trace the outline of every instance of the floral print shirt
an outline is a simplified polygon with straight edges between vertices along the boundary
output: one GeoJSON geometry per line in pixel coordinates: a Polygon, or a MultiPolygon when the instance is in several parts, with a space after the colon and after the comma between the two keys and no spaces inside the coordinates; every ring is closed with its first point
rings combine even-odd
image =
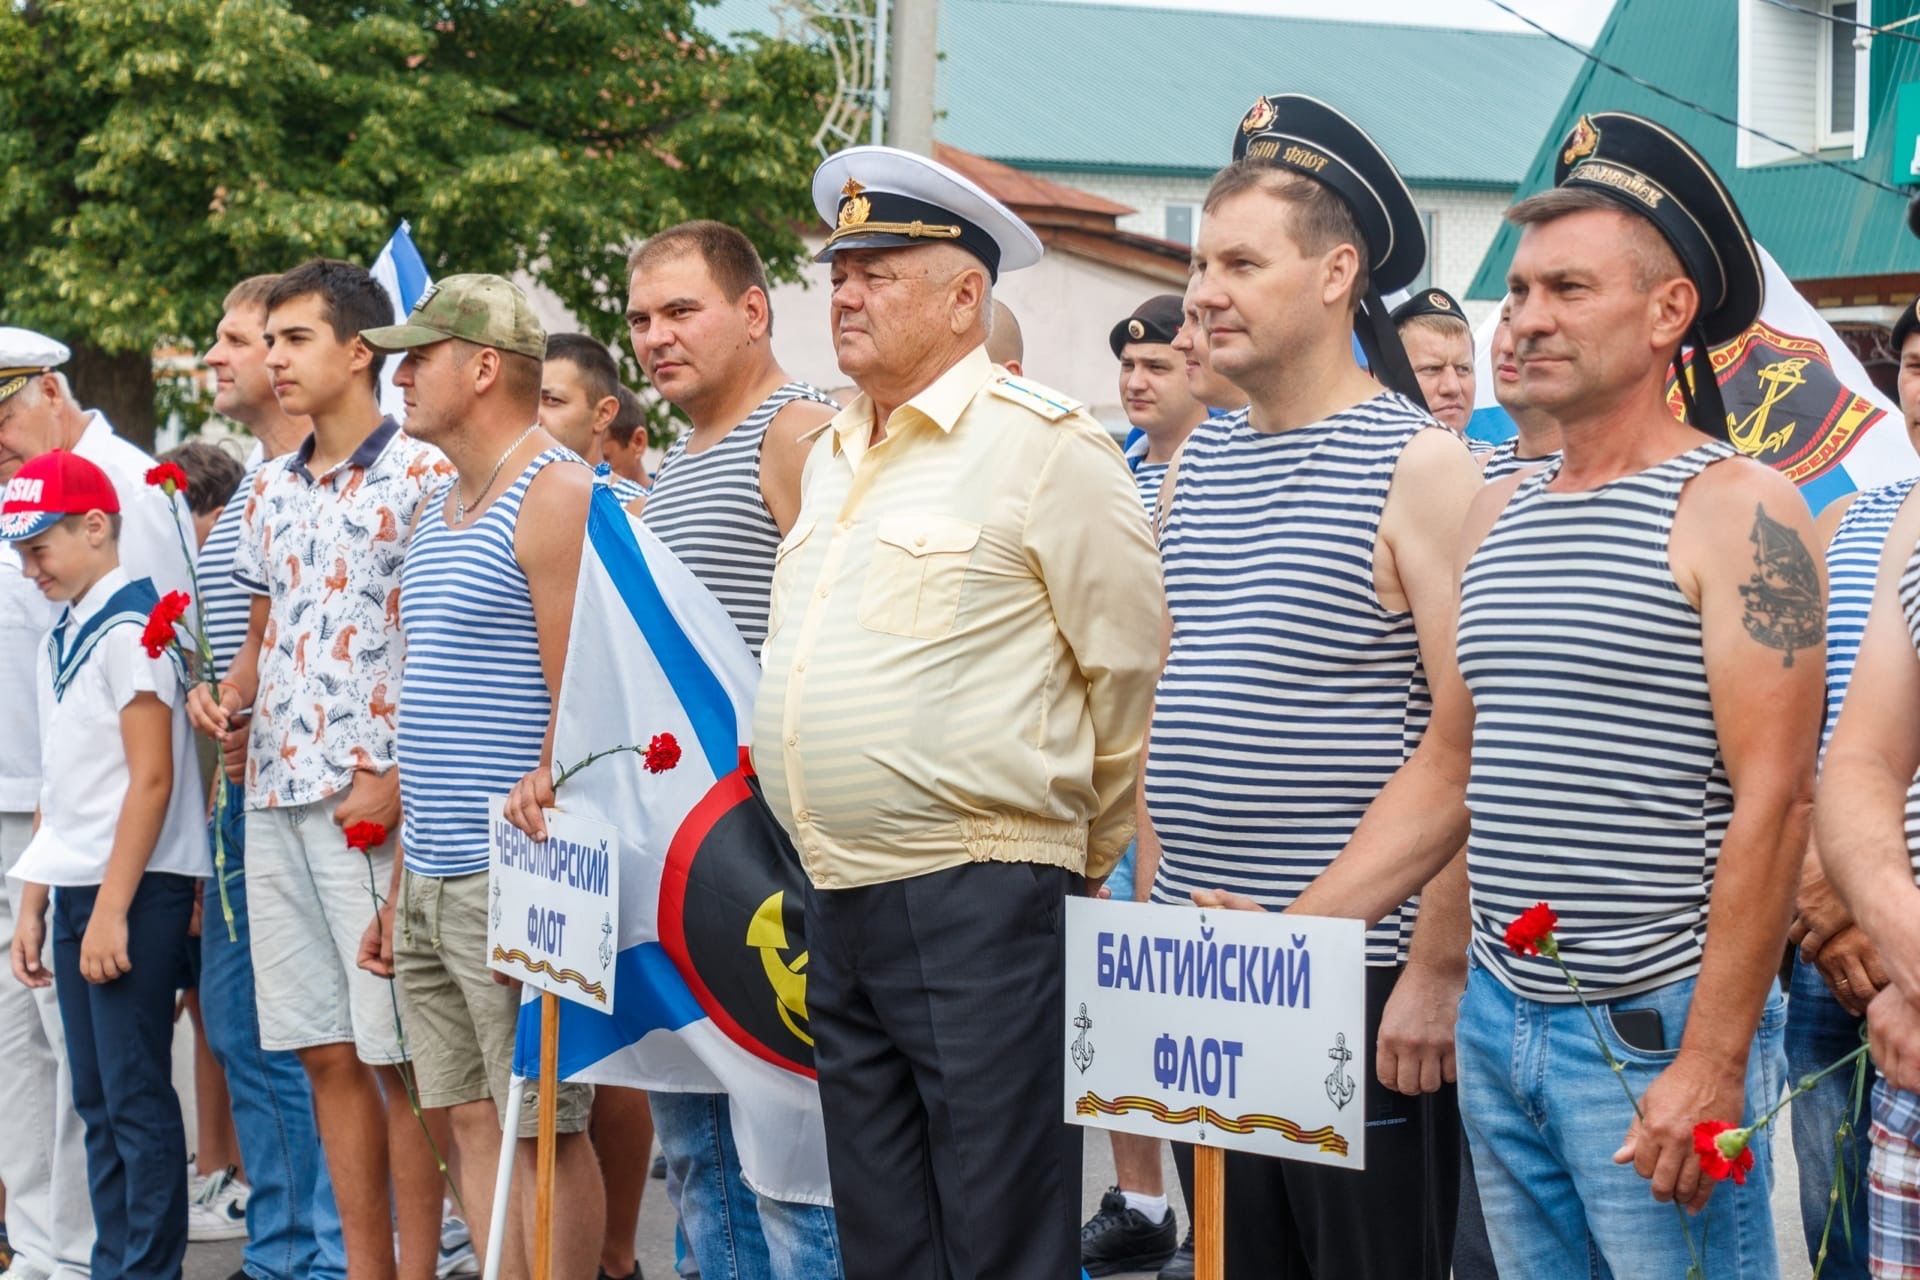
{"type": "Polygon", "coordinates": [[[260,653],[246,777],[247,806],[254,809],[313,804],[349,786],[356,769],[383,771],[396,763],[396,721],[404,646],[399,621],[399,575],[418,507],[432,484],[452,470],[438,450],[407,437],[389,417],[344,461],[316,478],[308,468],[316,442],[310,435],[300,448],[257,469],[244,508],[232,576],[240,586],[271,601],[260,653]]]}

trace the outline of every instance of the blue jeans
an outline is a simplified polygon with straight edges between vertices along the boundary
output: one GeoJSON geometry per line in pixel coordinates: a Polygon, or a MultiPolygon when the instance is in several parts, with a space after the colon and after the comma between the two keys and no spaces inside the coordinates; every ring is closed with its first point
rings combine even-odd
{"type": "Polygon", "coordinates": [[[79,953],[99,895],[98,886],[55,888],[51,922],[55,984],[72,1075],[74,1104],[83,1122],[88,1184],[96,1232],[90,1272],[103,1280],[178,1280],[187,1246],[186,1146],[180,1103],[170,1078],[175,983],[183,970],[196,883],[187,876],[148,872],[142,876],[126,911],[128,971],[111,981],[94,985],[82,976],[79,953]]]}
{"type": "Polygon", "coordinates": [[[243,1270],[255,1280],[345,1280],[346,1260],[338,1216],[314,1121],[309,1080],[295,1053],[261,1050],[249,937],[244,859],[244,809],[237,790],[230,794],[223,835],[227,897],[233,911],[236,940],[229,940],[217,885],[209,878],[203,898],[201,1004],[207,1040],[226,1077],[235,1129],[250,1184],[243,1270]]]}
{"type": "MultiPolygon", "coordinates": [[[[1634,1113],[1594,1039],[1593,1029],[1578,1003],[1552,1004],[1520,998],[1506,989],[1478,962],[1472,960],[1456,1033],[1460,1102],[1493,1251],[1502,1280],[1601,1280],[1682,1277],[1691,1261],[1680,1218],[1672,1205],[1659,1203],[1632,1166],[1612,1163],[1634,1113]]],[[[1768,1201],[1773,1173],[1765,1135],[1751,1144],[1755,1160],[1745,1186],[1719,1186],[1690,1227],[1710,1280],[1775,1280],[1779,1271],[1768,1201]]],[[[1780,1096],[1784,1073],[1785,1000],[1776,989],[1770,994],[1748,1057],[1745,1120],[1749,1120],[1780,1096]]],[[[1677,1048],[1654,1052],[1631,1048],[1615,1033],[1606,1003],[1593,1008],[1613,1054],[1624,1064],[1623,1078],[1638,1098],[1677,1055],[1677,1048]]],[[[1614,1002],[1621,1009],[1653,1009],[1661,1015],[1668,1043],[1678,1046],[1695,983],[1689,979],[1614,1002]]]]}
{"type": "MultiPolygon", "coordinates": [[[[1826,1078],[1788,1108],[1800,1180],[1800,1213],[1810,1261],[1818,1252],[1827,1217],[1836,1164],[1835,1135],[1847,1109],[1854,1073],[1847,1069],[1826,1078]]],[[[1784,1042],[1790,1079],[1798,1080],[1829,1065],[1859,1045],[1862,1021],[1849,1015],[1828,990],[1817,969],[1795,957],[1784,1042]]],[[[1852,1196],[1837,1208],[1827,1243],[1827,1258],[1821,1274],[1825,1280],[1868,1280],[1868,1239],[1861,1225],[1868,1221],[1867,1173],[1871,1154],[1870,1127],[1873,1084],[1879,1077],[1870,1065],[1867,1089],[1853,1118],[1854,1132],[1847,1150],[1852,1196]],[[1839,1219],[1846,1214],[1854,1227],[1851,1246],[1839,1219]]]]}
{"type": "Polygon", "coordinates": [[[1131,841],[1106,880],[1105,885],[1114,900],[1129,901],[1133,900],[1135,885],[1135,871],[1137,863],[1137,841],[1131,841]]]}
{"type": "Polygon", "coordinates": [[[728,1100],[725,1094],[649,1092],[656,1132],[668,1165],[669,1185],[678,1184],[676,1207],[690,1252],[704,1280],[833,1280],[843,1272],[832,1208],[779,1201],[759,1196],[744,1183],[732,1133],[728,1100]]]}

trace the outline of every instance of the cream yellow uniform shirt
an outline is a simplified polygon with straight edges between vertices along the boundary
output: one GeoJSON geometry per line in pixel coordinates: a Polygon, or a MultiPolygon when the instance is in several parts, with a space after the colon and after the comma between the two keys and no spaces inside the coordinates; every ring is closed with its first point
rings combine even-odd
{"type": "Polygon", "coordinates": [[[872,403],[864,394],[827,426],[808,460],[800,516],[778,549],[752,752],[770,805],[791,835],[816,887],[845,888],[907,878],[977,861],[1034,862],[1104,876],[1133,836],[1133,785],[1160,659],[1161,598],[1158,559],[1122,456],[1105,431],[1073,402],[995,368],[981,347],[893,413],[882,442],[871,445],[872,403]]]}

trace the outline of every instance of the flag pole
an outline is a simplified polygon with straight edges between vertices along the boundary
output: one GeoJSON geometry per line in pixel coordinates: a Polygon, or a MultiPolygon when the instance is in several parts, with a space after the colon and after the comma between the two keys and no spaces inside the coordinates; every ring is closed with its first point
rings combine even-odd
{"type": "Polygon", "coordinates": [[[541,1027],[538,1099],[537,1158],[533,1280],[552,1280],[552,1208],[555,1180],[555,1160],[557,1109],[557,1044],[559,1033],[559,998],[550,991],[543,991],[541,997],[541,1027]]]}
{"type": "Polygon", "coordinates": [[[1224,1280],[1224,1148],[1195,1144],[1193,1149],[1195,1257],[1195,1273],[1197,1280],[1224,1280]]]}
{"type": "Polygon", "coordinates": [[[506,1114],[503,1121],[501,1144],[485,1248],[483,1280],[499,1280],[506,1230],[510,1213],[510,1197],[524,1095],[525,1080],[510,1075],[506,1114]]]}

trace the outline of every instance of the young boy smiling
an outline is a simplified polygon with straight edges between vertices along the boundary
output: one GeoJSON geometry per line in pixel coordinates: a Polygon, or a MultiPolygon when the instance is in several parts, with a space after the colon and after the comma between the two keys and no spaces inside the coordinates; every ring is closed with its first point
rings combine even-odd
{"type": "Polygon", "coordinates": [[[92,1274],[145,1280],[179,1276],[187,1242],[186,1152],[180,1107],[169,1080],[173,1005],[198,879],[208,871],[196,800],[202,791],[184,712],[184,673],[171,650],[150,658],[141,637],[158,596],[149,579],[129,581],[119,559],[120,500],[105,471],[70,452],[56,450],[27,462],[9,483],[0,510],[0,537],[16,544],[25,572],[48,599],[66,605],[38,661],[43,777],[36,834],[11,873],[27,884],[10,950],[13,973],[30,988],[53,984],[64,1025],[76,1107],[84,1123],[89,1191],[96,1229],[92,1274]],[[50,895],[54,956],[52,974],[42,960],[50,895]]]}

